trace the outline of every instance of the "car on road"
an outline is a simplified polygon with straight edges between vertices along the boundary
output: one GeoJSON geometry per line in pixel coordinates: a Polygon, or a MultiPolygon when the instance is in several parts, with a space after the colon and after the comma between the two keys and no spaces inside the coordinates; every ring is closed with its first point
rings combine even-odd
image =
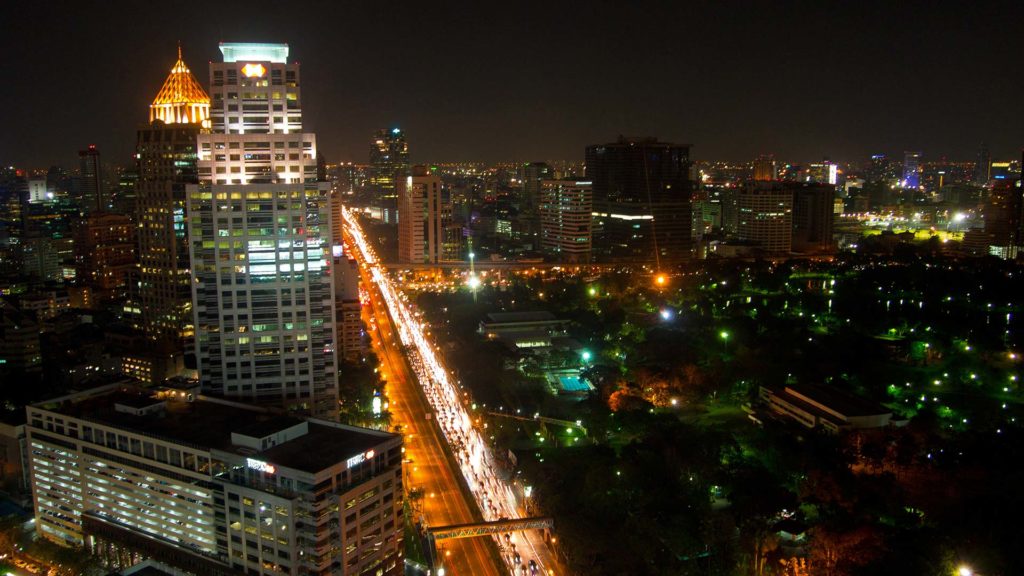
{"type": "Polygon", "coordinates": [[[528,564],[529,566],[530,574],[532,575],[536,575],[538,571],[538,566],[535,560],[531,559],[528,564]]]}

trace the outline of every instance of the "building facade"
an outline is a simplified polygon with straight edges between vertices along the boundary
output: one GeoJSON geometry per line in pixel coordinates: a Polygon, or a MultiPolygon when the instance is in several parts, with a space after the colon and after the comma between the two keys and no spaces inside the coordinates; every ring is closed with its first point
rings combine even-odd
{"type": "Polygon", "coordinates": [[[620,138],[615,142],[586,147],[586,180],[592,181],[594,210],[593,247],[595,259],[614,260],[673,262],[689,259],[692,255],[692,226],[689,146],[662,142],[654,138],[620,138]]]}
{"type": "Polygon", "coordinates": [[[737,236],[741,241],[755,244],[763,251],[770,254],[788,254],[792,247],[793,219],[793,192],[786,186],[755,183],[750,183],[739,192],[737,200],[738,209],[737,236]]]}
{"type": "Polygon", "coordinates": [[[100,159],[100,153],[95,145],[90,145],[84,150],[79,151],[80,179],[80,209],[83,214],[107,209],[100,159]]]}
{"type": "Polygon", "coordinates": [[[773,155],[761,155],[754,161],[753,168],[753,180],[760,181],[771,181],[777,179],[776,163],[773,155]]]}
{"type": "Polygon", "coordinates": [[[376,131],[370,150],[370,184],[374,206],[380,210],[382,221],[394,224],[398,218],[398,200],[399,186],[410,174],[408,146],[404,132],[397,127],[390,130],[384,129],[376,131]]]}
{"type": "Polygon", "coordinates": [[[136,148],[139,179],[137,185],[137,210],[139,241],[140,276],[139,297],[143,328],[148,338],[181,342],[194,335],[191,303],[191,285],[186,213],[185,185],[198,183],[197,162],[197,139],[205,124],[209,124],[210,98],[182,60],[179,47],[178,59],[150,108],[150,124],[139,128],[136,148]]]}
{"type": "Polygon", "coordinates": [[[450,215],[450,209],[446,209],[442,193],[442,182],[440,177],[431,173],[427,167],[418,165],[413,167],[412,174],[400,183],[398,204],[399,222],[399,262],[413,264],[436,263],[444,260],[442,248],[446,213],[450,215]]]}
{"type": "Polygon", "coordinates": [[[338,405],[335,319],[333,284],[329,276],[331,219],[329,183],[317,181],[316,135],[301,131],[300,84],[299,64],[287,61],[287,44],[220,44],[225,61],[211,63],[212,133],[198,136],[198,185],[187,185],[193,311],[196,355],[202,386],[207,393],[278,405],[304,413],[334,418],[338,405]]]}
{"type": "Polygon", "coordinates": [[[128,294],[129,284],[135,269],[137,258],[136,229],[129,216],[103,211],[93,211],[77,226],[75,242],[76,278],[80,284],[90,287],[98,300],[112,301],[125,298],[128,294]]]}
{"type": "Polygon", "coordinates": [[[795,183],[790,185],[793,196],[792,205],[792,220],[793,226],[791,246],[793,251],[803,253],[828,253],[834,249],[833,233],[835,212],[835,186],[828,184],[805,184],[795,183]]]}
{"type": "Polygon", "coordinates": [[[593,205],[592,185],[589,181],[566,180],[547,180],[542,183],[539,199],[539,211],[541,230],[540,246],[543,251],[561,261],[572,263],[587,263],[590,259],[592,237],[591,233],[593,205]]]}
{"type": "Polygon", "coordinates": [[[403,573],[401,436],[342,425],[330,421],[292,417],[236,403],[193,396],[192,392],[171,390],[160,392],[110,386],[28,406],[26,432],[36,524],[39,535],[62,546],[84,547],[116,568],[144,556],[192,573],[218,575],[399,574],[403,573]]]}

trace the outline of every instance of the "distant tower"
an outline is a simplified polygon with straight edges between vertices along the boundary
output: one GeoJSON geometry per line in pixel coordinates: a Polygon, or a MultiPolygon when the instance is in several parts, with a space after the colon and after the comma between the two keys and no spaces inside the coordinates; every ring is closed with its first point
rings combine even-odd
{"type": "Polygon", "coordinates": [[[657,137],[634,138],[620,136],[616,142],[586,146],[586,180],[592,181],[594,214],[592,252],[595,259],[618,260],[633,262],[652,261],[658,265],[686,260],[692,256],[692,215],[689,146],[658,141],[657,137]]]}
{"type": "Polygon", "coordinates": [[[139,128],[136,148],[138,167],[137,202],[140,272],[139,298],[144,332],[151,339],[167,339],[179,343],[193,335],[193,320],[191,310],[191,291],[185,186],[198,183],[196,138],[209,123],[210,98],[182,60],[179,46],[178,59],[150,107],[150,123],[139,128]]]}
{"type": "Polygon", "coordinates": [[[549,164],[542,162],[532,162],[523,166],[523,181],[522,186],[523,190],[522,209],[532,212],[537,209],[539,197],[541,190],[543,181],[553,179],[553,169],[549,164]]]}
{"type": "Polygon", "coordinates": [[[987,145],[983,143],[978,152],[976,161],[975,172],[973,180],[975,184],[982,185],[987,184],[990,179],[991,171],[991,156],[987,145]]]}
{"type": "Polygon", "coordinates": [[[754,161],[753,172],[753,179],[757,181],[771,181],[777,179],[777,175],[775,159],[772,155],[761,155],[754,161]]]}
{"type": "Polygon", "coordinates": [[[417,165],[412,168],[413,174],[399,184],[398,212],[399,216],[399,260],[404,263],[437,263],[443,259],[442,248],[445,221],[444,214],[451,211],[445,209],[442,193],[441,177],[431,174],[425,166],[417,165]]]}
{"type": "Polygon", "coordinates": [[[96,212],[105,210],[105,202],[102,181],[102,176],[100,160],[100,154],[95,145],[89,145],[87,149],[79,151],[81,186],[81,211],[86,212],[96,212]]]}
{"type": "Polygon", "coordinates": [[[373,193],[374,203],[381,211],[381,217],[385,222],[394,223],[397,215],[397,193],[399,181],[409,175],[409,160],[408,147],[404,132],[397,127],[390,130],[383,129],[377,131],[370,149],[371,178],[370,182],[373,193]]]}
{"type": "Polygon", "coordinates": [[[764,251],[771,254],[788,254],[792,248],[793,220],[793,192],[790,188],[779,183],[766,184],[758,183],[749,183],[737,194],[738,213],[737,234],[740,240],[755,243],[764,251]]]}
{"type": "Polygon", "coordinates": [[[918,188],[920,185],[920,169],[922,153],[918,151],[907,151],[904,156],[903,177],[903,187],[908,188],[918,188]]]}
{"type": "Polygon", "coordinates": [[[591,250],[593,199],[591,182],[572,180],[547,180],[542,183],[539,201],[539,208],[541,231],[540,245],[545,252],[564,262],[579,263],[589,263],[591,250]]]}

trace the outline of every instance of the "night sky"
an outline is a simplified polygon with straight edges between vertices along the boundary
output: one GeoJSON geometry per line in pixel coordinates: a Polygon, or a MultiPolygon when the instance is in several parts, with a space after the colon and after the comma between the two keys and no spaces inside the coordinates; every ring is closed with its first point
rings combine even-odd
{"type": "Polygon", "coordinates": [[[584,145],[612,140],[617,134],[646,135],[693,144],[696,159],[746,160],[765,152],[790,161],[859,161],[870,153],[923,149],[926,158],[972,159],[980,142],[988,142],[996,160],[1018,158],[1024,142],[1023,3],[984,4],[869,2],[570,2],[420,3],[286,1],[233,3],[10,1],[0,10],[0,70],[5,81],[0,100],[6,124],[0,142],[0,162],[25,167],[77,164],[76,150],[97,143],[107,162],[129,162],[137,125],[148,120],[148,107],[174,62],[177,40],[182,42],[186,62],[204,85],[208,84],[208,60],[219,60],[218,41],[287,41],[292,59],[302,62],[304,123],[329,161],[367,161],[369,141],[375,128],[400,126],[407,131],[413,162],[557,159],[582,160],[584,145]]]}

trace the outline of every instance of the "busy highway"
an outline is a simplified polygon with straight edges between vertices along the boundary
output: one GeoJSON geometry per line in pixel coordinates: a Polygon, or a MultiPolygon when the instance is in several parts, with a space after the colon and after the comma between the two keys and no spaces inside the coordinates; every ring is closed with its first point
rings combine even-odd
{"type": "MultiPolygon", "coordinates": [[[[490,521],[523,517],[511,480],[497,463],[487,443],[473,424],[459,388],[440,361],[433,344],[424,336],[425,328],[402,292],[397,289],[366,240],[355,214],[346,209],[344,214],[347,239],[354,250],[365,281],[372,283],[374,297],[379,296],[386,310],[388,327],[378,330],[377,336],[381,341],[390,340],[393,335],[382,332],[394,330],[400,343],[414,382],[418,384],[447,446],[484,520],[490,521]]],[[[543,534],[536,532],[521,532],[494,537],[507,573],[517,575],[556,574],[555,562],[543,534]]],[[[393,353],[386,350],[384,361],[390,372],[401,372],[400,362],[389,356],[393,353]]],[[[397,398],[396,410],[401,410],[419,399],[397,398]]],[[[446,554],[441,556],[442,566],[450,562],[452,568],[462,563],[446,554]]],[[[423,507],[427,522],[436,524],[439,520],[430,517],[430,501],[423,507]]],[[[441,522],[459,521],[453,518],[444,518],[441,522]]],[[[484,573],[471,569],[469,573],[484,573]]]]}

